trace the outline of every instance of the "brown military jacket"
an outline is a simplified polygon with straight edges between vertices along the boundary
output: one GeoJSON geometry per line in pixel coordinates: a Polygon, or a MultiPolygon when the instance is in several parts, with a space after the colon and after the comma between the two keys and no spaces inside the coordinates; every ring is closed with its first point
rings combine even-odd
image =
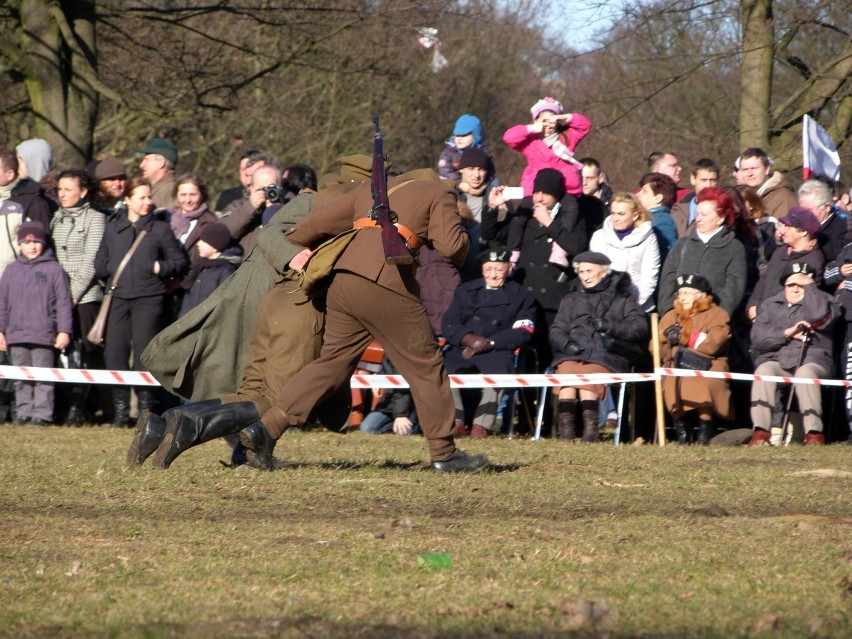
{"type": "MultiPolygon", "coordinates": [[[[462,229],[455,193],[451,187],[434,181],[419,179],[424,172],[416,171],[388,179],[390,208],[398,215],[398,222],[408,228],[421,240],[457,264],[462,264],[469,248],[469,237],[462,229]],[[394,186],[408,182],[394,191],[394,186]]],[[[419,299],[418,287],[414,278],[414,268],[385,264],[379,228],[364,228],[358,232],[336,263],[335,269],[355,273],[403,295],[419,299]]],[[[373,206],[370,182],[365,182],[348,194],[329,204],[316,208],[286,235],[290,242],[312,248],[352,227],[356,220],[369,214],[373,206]]]]}

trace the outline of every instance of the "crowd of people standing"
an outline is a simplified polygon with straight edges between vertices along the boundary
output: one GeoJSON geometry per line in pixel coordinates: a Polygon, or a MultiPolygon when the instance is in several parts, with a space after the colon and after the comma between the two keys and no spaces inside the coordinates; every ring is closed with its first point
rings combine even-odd
{"type": "MultiPolygon", "coordinates": [[[[700,370],[753,372],[820,377],[852,375],[852,338],[845,312],[852,283],[848,191],[842,183],[810,178],[795,190],[762,149],[747,149],[730,162],[733,186],[719,186],[726,178],[715,159],[697,158],[689,174],[690,188],[680,183],[682,168],[673,152],[654,152],[632,190],[614,193],[598,160],[574,155],[593,125],[584,114],[567,111],[559,101],[547,96],[531,106],[529,121],[508,128],[502,142],[526,158],[518,192],[500,179],[479,118],[469,113],[458,118],[431,175],[451,188],[470,248],[461,262],[437,253],[429,241],[418,247],[418,286],[434,338],[444,338],[448,370],[493,373],[521,369],[566,373],[621,372],[650,369],[650,343],[659,341],[666,365],[700,370]],[[651,335],[649,315],[662,315],[658,335],[651,335]],[[521,351],[534,353],[533,363],[519,361],[521,351]]],[[[139,178],[114,156],[80,167],[50,173],[49,148],[36,139],[0,153],[0,208],[8,239],[0,246],[0,350],[22,365],[53,365],[58,350],[75,353],[82,367],[143,370],[142,353],[162,328],[193,311],[257,249],[261,230],[300,193],[324,193],[323,184],[305,164],[282,166],[272,153],[248,150],[240,159],[238,187],[223,192],[214,206],[201,176],[177,173],[178,150],[171,142],[157,137],[140,149],[139,178]],[[109,302],[103,341],[90,338],[106,296],[109,302]],[[41,292],[25,305],[20,290],[41,292]]],[[[663,392],[677,442],[705,444],[725,427],[750,424],[752,445],[767,443],[778,420],[775,386],[758,383],[734,393],[724,379],[697,385],[693,379],[668,378],[663,392]],[[738,392],[749,407],[736,411],[738,392]]],[[[72,385],[61,391],[68,401],[56,402],[43,384],[20,380],[13,403],[9,388],[0,391],[0,418],[33,424],[101,422],[124,426],[133,424],[130,387],[116,386],[107,394],[72,385]]],[[[553,402],[554,432],[564,440],[597,441],[601,420],[614,414],[614,400],[605,385],[556,388],[553,402]]],[[[448,409],[456,437],[499,432],[504,393],[484,393],[474,408],[457,393],[448,409]]],[[[820,387],[798,385],[796,393],[807,445],[826,442],[820,387]]],[[[135,389],[136,411],[154,413],[175,399],[149,387],[135,389]]],[[[409,396],[382,424],[400,418],[404,433],[416,432],[416,407],[409,396]]],[[[835,419],[834,438],[846,437],[846,420],[835,419]]],[[[846,411],[852,421],[852,393],[846,411]]]]}

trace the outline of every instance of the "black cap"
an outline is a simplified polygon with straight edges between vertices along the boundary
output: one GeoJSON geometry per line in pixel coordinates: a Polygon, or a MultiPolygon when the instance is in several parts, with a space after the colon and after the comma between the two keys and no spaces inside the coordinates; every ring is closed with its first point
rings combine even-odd
{"type": "Polygon", "coordinates": [[[804,262],[800,263],[792,263],[787,266],[782,273],[778,281],[783,285],[790,276],[798,274],[809,275],[815,278],[816,276],[816,272],[814,268],[811,264],[804,262]]]}
{"type": "Polygon", "coordinates": [[[477,167],[486,169],[491,165],[491,160],[486,152],[480,148],[467,148],[462,153],[459,164],[459,169],[477,167]]]}
{"type": "Polygon", "coordinates": [[[489,262],[495,262],[506,263],[510,262],[510,252],[506,249],[490,249],[479,253],[478,258],[479,263],[482,264],[489,262]]]}
{"type": "Polygon", "coordinates": [[[609,257],[601,253],[593,251],[585,251],[575,256],[572,261],[575,263],[591,263],[601,265],[610,265],[611,261],[609,257]]]}
{"type": "Polygon", "coordinates": [[[565,194],[564,177],[558,170],[548,168],[540,170],[536,175],[533,186],[533,192],[543,192],[553,196],[560,201],[565,194]]]}
{"type": "Polygon", "coordinates": [[[677,289],[686,287],[698,290],[708,294],[711,293],[711,287],[709,281],[703,276],[699,274],[686,274],[677,276],[677,289]]]}

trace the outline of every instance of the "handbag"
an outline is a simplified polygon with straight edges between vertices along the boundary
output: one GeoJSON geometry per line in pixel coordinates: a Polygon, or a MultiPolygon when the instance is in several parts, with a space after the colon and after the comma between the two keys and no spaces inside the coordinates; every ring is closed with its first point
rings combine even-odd
{"type": "Polygon", "coordinates": [[[310,298],[320,297],[324,294],[330,283],[330,278],[334,267],[338,259],[360,229],[355,228],[347,230],[322,244],[313,252],[299,275],[299,286],[303,293],[310,298]]]}
{"type": "Polygon", "coordinates": [[[117,268],[111,284],[106,291],[96,319],[87,334],[87,340],[92,343],[97,344],[102,344],[104,339],[106,323],[113,294],[116,288],[121,275],[143,239],[149,232],[144,228],[137,236],[127,252],[122,259],[117,268]]]}
{"type": "Polygon", "coordinates": [[[675,355],[674,362],[674,368],[701,371],[706,371],[710,369],[712,364],[712,358],[702,355],[691,349],[681,346],[675,355]]]}

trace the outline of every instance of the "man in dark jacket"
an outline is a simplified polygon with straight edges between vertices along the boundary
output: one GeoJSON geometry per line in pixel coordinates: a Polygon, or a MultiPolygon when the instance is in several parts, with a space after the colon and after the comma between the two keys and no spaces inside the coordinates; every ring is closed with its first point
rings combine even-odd
{"type": "MultiPolygon", "coordinates": [[[[752,345],[755,353],[755,375],[794,376],[800,378],[828,378],[833,370],[833,324],[838,315],[837,305],[831,296],[817,288],[814,271],[807,263],[793,263],[782,275],[783,291],[761,303],[751,334],[752,345]]],[[[749,446],[769,444],[772,413],[776,406],[776,382],[754,381],[752,388],[751,413],[754,430],[749,446]]],[[[824,442],[820,386],[812,384],[794,384],[795,391],[803,418],[806,445],[822,445],[824,442]]]]}
{"type": "MultiPolygon", "coordinates": [[[[508,250],[487,250],[479,256],[482,278],[462,284],[457,288],[452,302],[443,319],[442,331],[450,347],[445,352],[445,365],[449,372],[515,373],[514,351],[530,342],[535,327],[536,303],[532,295],[516,282],[507,280],[510,268],[508,250]]],[[[483,439],[489,431],[495,431],[496,412],[503,394],[503,390],[484,388],[473,419],[471,438],[483,439]]],[[[456,409],[455,424],[456,437],[467,435],[464,423],[464,407],[459,389],[452,389],[456,409]]]]}
{"type": "MultiPolygon", "coordinates": [[[[40,222],[44,228],[49,228],[51,216],[56,207],[44,197],[44,191],[40,184],[27,178],[19,177],[19,163],[16,155],[13,151],[6,149],[0,149],[0,205],[6,201],[16,202],[21,205],[25,219],[40,222]]],[[[11,241],[14,242],[15,227],[11,231],[11,241]]]]}

